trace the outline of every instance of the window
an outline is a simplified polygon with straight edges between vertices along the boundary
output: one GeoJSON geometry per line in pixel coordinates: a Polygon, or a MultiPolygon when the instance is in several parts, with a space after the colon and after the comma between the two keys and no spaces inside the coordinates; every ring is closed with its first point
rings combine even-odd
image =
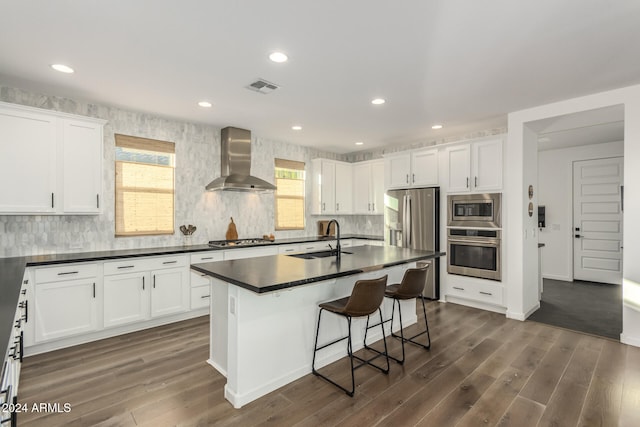
{"type": "Polygon", "coordinates": [[[305,178],[304,163],[290,160],[275,159],[275,176],[277,189],[275,193],[275,215],[276,219],[275,230],[297,230],[305,228],[305,178]]]}
{"type": "Polygon", "coordinates": [[[170,234],[174,234],[174,185],[175,147],[174,143],[116,134],[115,173],[115,233],[116,237],[170,234]]]}

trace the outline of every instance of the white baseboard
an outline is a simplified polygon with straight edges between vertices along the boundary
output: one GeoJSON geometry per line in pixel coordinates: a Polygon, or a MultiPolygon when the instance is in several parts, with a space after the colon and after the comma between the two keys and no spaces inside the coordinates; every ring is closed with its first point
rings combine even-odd
{"type": "Polygon", "coordinates": [[[469,300],[462,298],[454,297],[456,296],[447,295],[444,302],[448,302],[480,309],[495,312],[501,314],[506,314],[506,308],[504,307],[488,304],[477,301],[469,300]]]}
{"type": "Polygon", "coordinates": [[[627,335],[623,333],[620,335],[620,339],[621,343],[637,347],[640,347],[640,337],[636,337],[627,335]]]}
{"type": "Polygon", "coordinates": [[[522,321],[526,320],[530,315],[540,308],[540,303],[538,302],[530,309],[525,313],[521,312],[515,312],[507,310],[506,317],[512,319],[522,321]]]}
{"type": "Polygon", "coordinates": [[[227,371],[220,365],[211,359],[207,359],[207,363],[210,365],[226,378],[227,376],[227,371]]]}
{"type": "Polygon", "coordinates": [[[548,279],[561,281],[572,282],[573,280],[573,278],[569,276],[546,274],[542,274],[543,279],[548,279]]]}

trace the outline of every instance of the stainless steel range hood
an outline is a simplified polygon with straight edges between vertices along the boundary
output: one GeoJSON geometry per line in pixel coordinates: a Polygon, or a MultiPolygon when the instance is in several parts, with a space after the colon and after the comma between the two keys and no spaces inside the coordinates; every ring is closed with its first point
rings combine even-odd
{"type": "Polygon", "coordinates": [[[206,186],[206,191],[241,191],[264,192],[276,190],[276,186],[259,178],[250,175],[251,157],[251,131],[233,127],[226,127],[221,130],[221,177],[214,180],[206,186]]]}

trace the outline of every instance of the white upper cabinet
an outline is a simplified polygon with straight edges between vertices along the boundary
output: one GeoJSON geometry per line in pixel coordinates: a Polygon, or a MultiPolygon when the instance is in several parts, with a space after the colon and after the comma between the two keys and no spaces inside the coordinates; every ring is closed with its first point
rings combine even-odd
{"type": "Polygon", "coordinates": [[[358,214],[383,214],[384,182],[384,160],[374,160],[376,161],[361,162],[353,164],[353,213],[358,214]]]}
{"type": "Polygon", "coordinates": [[[312,214],[352,214],[352,168],[351,164],[343,162],[325,159],[312,159],[312,214]]]}
{"type": "Polygon", "coordinates": [[[87,117],[77,116],[46,110],[5,103],[0,103],[0,180],[11,184],[0,187],[0,214],[96,214],[100,212],[102,192],[102,160],[103,126],[105,121],[87,117]]]}
{"type": "Polygon", "coordinates": [[[385,182],[387,188],[403,188],[416,187],[435,186],[439,185],[438,174],[438,149],[428,149],[426,150],[419,150],[404,154],[395,155],[385,158],[385,182]]]}
{"type": "Polygon", "coordinates": [[[448,169],[448,192],[477,192],[498,191],[502,189],[502,139],[500,138],[453,146],[447,149],[448,169]]]}

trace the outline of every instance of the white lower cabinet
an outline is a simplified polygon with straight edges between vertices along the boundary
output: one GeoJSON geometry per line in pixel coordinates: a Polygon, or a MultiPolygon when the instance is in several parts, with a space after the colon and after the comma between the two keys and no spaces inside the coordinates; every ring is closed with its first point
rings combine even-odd
{"type": "Polygon", "coordinates": [[[184,312],[190,310],[189,287],[189,272],[186,255],[167,257],[129,259],[122,261],[106,262],[104,266],[104,328],[144,321],[152,318],[184,312]],[[120,271],[131,271],[130,273],[112,274],[120,271]]]}
{"type": "Polygon", "coordinates": [[[146,272],[130,273],[109,276],[105,276],[104,281],[104,327],[110,327],[142,321],[148,318],[149,307],[148,284],[149,278],[146,272]]]}
{"type": "Polygon", "coordinates": [[[447,294],[453,297],[457,297],[467,299],[499,306],[503,306],[503,288],[502,284],[479,280],[478,282],[474,283],[470,282],[464,283],[453,283],[448,286],[447,294]]]}
{"type": "Polygon", "coordinates": [[[35,312],[35,343],[62,338],[94,331],[98,329],[98,307],[96,295],[97,277],[92,277],[83,279],[68,280],[46,283],[36,283],[34,290],[35,312]]]}

